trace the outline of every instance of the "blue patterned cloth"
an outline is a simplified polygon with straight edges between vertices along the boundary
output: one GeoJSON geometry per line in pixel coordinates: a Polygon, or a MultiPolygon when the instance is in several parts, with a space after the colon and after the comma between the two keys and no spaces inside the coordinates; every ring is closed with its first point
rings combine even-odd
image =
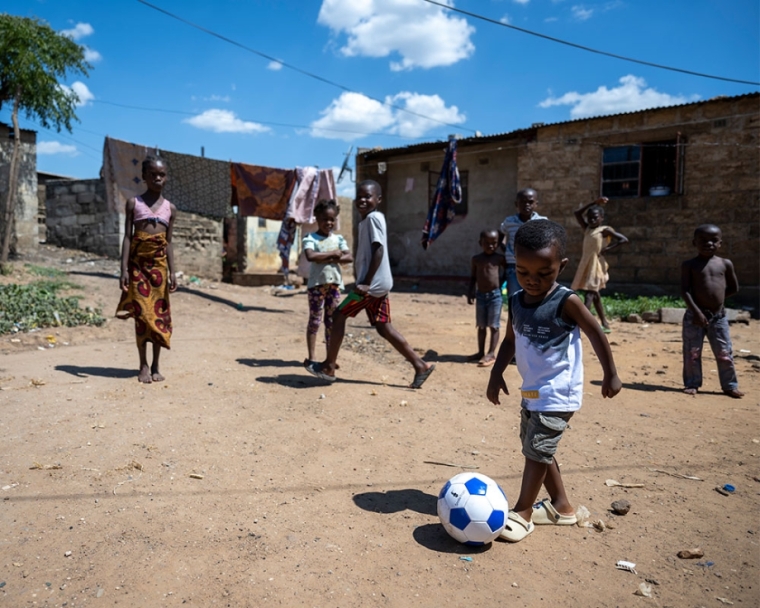
{"type": "Polygon", "coordinates": [[[455,205],[462,201],[462,191],[456,159],[457,153],[457,145],[456,140],[452,139],[449,144],[433,198],[422,233],[422,246],[426,250],[432,242],[444,232],[449,223],[453,220],[455,213],[455,205]]]}

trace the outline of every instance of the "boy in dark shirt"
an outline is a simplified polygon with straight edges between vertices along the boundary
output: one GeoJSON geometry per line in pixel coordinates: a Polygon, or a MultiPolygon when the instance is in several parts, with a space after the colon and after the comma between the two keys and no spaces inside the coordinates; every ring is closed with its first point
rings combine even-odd
{"type": "Polygon", "coordinates": [[[477,300],[476,315],[476,321],[478,333],[478,353],[469,357],[470,362],[477,360],[480,367],[486,367],[494,364],[495,358],[495,351],[499,341],[500,333],[500,320],[502,305],[502,298],[499,283],[500,268],[506,268],[506,261],[504,257],[496,252],[499,244],[499,233],[495,230],[483,230],[480,236],[479,243],[483,249],[482,253],[473,256],[471,263],[471,276],[468,294],[468,304],[472,305],[477,300]],[[485,353],[486,328],[490,329],[490,337],[489,350],[485,353]]]}
{"type": "Polygon", "coordinates": [[[701,357],[705,334],[716,358],[721,387],[724,393],[734,398],[740,398],[745,395],[739,390],[732,354],[732,347],[724,305],[724,299],[738,292],[738,282],[732,262],[716,255],[722,243],[720,228],[711,224],[704,224],[695,229],[693,243],[699,255],[682,263],[681,272],[681,295],[688,308],[683,320],[683,367],[684,393],[695,396],[702,384],[702,374],[701,357]]]}

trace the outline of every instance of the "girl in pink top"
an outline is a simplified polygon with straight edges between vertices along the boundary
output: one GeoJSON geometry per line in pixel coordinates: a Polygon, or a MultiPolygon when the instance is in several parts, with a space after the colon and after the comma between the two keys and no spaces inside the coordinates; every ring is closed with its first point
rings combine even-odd
{"type": "Polygon", "coordinates": [[[115,316],[123,319],[134,318],[140,368],[138,380],[143,383],[159,382],[165,380],[159,371],[159,357],[161,347],[169,349],[172,327],[169,294],[177,289],[172,246],[172,232],[177,208],[161,195],[167,176],[165,161],[149,155],[142,163],[142,174],[147,186],[145,193],[127,201],[124,239],[122,247],[122,258],[120,283],[122,294],[115,316]],[[149,367],[147,360],[147,342],[152,342],[153,360],[149,367]]]}

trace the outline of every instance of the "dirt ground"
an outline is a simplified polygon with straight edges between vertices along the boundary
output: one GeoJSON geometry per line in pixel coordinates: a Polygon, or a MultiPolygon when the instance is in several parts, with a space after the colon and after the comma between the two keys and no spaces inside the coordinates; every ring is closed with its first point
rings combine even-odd
{"type": "MultiPolygon", "coordinates": [[[[512,502],[518,495],[522,464],[518,435],[519,399],[512,394],[497,408],[484,398],[488,371],[463,361],[475,348],[474,311],[461,296],[413,292],[392,294],[394,325],[438,368],[421,390],[407,390],[413,369],[375,335],[363,317],[350,324],[336,384],[324,386],[303,369],[306,295],[276,296],[269,289],[205,283],[185,285],[172,299],[175,329],[171,350],[161,357],[166,383],[139,385],[132,324],[112,319],[104,327],[64,328],[0,337],[0,604],[7,606],[370,606],[760,606],[759,443],[760,334],[757,321],[731,327],[743,401],[722,396],[709,347],[705,354],[705,390],[695,398],[680,393],[680,327],[615,323],[610,338],[624,389],[613,401],[600,398],[601,371],[586,341],[586,399],[559,448],[558,456],[571,499],[611,526],[604,530],[543,526],[518,545],[499,542],[475,550],[448,538],[436,517],[436,496],[444,482],[463,468],[426,462],[470,465],[499,482],[512,502]],[[629,499],[632,509],[625,517],[610,514],[611,501],[629,499]],[[677,552],[700,547],[702,559],[678,559],[677,552]],[[615,569],[618,559],[636,563],[636,573],[615,569]],[[736,493],[724,497],[714,488],[729,483],[736,493]],[[652,598],[634,595],[648,579],[652,598]],[[643,487],[607,487],[606,479],[643,487]]],[[[75,252],[43,248],[42,264],[65,270],[85,288],[84,303],[99,305],[110,318],[118,300],[115,262],[75,252]]],[[[519,389],[517,370],[510,366],[505,377],[510,389],[519,389]]]]}

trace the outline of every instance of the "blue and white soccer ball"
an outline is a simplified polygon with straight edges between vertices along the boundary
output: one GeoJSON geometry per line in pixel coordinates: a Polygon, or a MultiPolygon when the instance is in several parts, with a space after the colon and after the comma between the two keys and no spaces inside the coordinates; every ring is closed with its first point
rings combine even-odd
{"type": "Polygon", "coordinates": [[[467,545],[483,545],[491,542],[501,533],[507,521],[509,508],[506,496],[501,487],[492,479],[479,473],[466,472],[458,474],[449,480],[440,491],[437,503],[437,511],[443,527],[452,538],[467,545]]]}

